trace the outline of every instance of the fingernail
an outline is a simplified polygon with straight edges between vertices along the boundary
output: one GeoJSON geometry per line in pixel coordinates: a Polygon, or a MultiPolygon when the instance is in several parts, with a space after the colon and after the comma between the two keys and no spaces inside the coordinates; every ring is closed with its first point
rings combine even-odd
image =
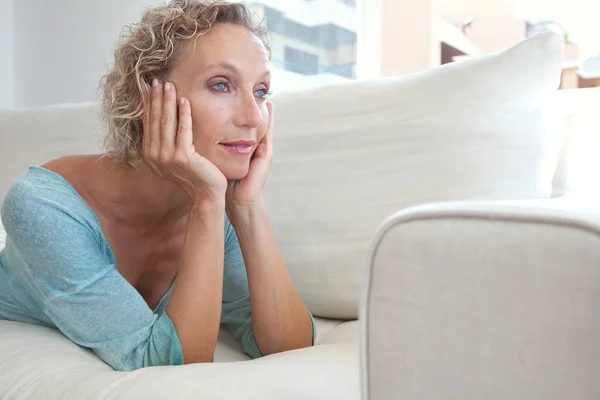
{"type": "Polygon", "coordinates": [[[155,78],[153,78],[152,82],[152,86],[155,87],[159,86],[158,85],[158,80],[155,78]]]}
{"type": "Polygon", "coordinates": [[[172,85],[168,82],[166,82],[164,86],[165,91],[169,91],[171,86],[172,85]]]}
{"type": "Polygon", "coordinates": [[[185,100],[182,96],[180,99],[180,105],[184,105],[185,101],[185,100]]]}

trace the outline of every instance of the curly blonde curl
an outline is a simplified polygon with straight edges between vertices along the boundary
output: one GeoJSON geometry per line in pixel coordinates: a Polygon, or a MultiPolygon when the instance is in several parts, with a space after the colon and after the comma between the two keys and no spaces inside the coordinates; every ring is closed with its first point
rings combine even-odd
{"type": "Polygon", "coordinates": [[[267,33],[261,22],[255,22],[250,8],[243,3],[215,0],[172,0],[166,4],[146,10],[140,22],[126,26],[122,31],[119,43],[114,54],[114,64],[101,81],[102,99],[102,113],[108,128],[102,143],[105,153],[125,165],[131,167],[136,167],[141,162],[142,123],[141,119],[149,104],[149,84],[154,77],[165,79],[172,70],[186,44],[191,40],[207,33],[217,24],[229,23],[244,26],[259,38],[270,54],[267,38],[267,33]]]}

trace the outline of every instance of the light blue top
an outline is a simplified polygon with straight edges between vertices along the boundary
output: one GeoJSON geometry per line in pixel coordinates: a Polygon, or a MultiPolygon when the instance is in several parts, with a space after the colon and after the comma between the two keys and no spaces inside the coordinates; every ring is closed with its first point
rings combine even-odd
{"type": "MultiPolygon", "coordinates": [[[[30,323],[57,328],[71,340],[79,345],[89,348],[116,370],[127,371],[150,366],[183,364],[182,349],[172,321],[165,311],[173,288],[165,294],[156,309],[152,310],[133,286],[118,272],[115,258],[94,212],[69,183],[58,174],[41,167],[31,166],[28,172],[17,178],[6,196],[1,211],[2,222],[7,233],[5,248],[0,253],[0,319],[30,323]]],[[[261,357],[252,329],[248,283],[244,262],[235,231],[226,217],[225,222],[225,240],[223,297],[221,321],[242,344],[245,351],[253,358],[261,357]]],[[[315,326],[313,320],[313,344],[315,335],[315,326]]]]}

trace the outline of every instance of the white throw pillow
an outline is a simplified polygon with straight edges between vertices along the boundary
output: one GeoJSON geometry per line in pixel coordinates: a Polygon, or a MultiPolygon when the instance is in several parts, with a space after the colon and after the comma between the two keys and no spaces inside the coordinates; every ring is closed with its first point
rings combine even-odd
{"type": "Polygon", "coordinates": [[[544,112],[538,102],[558,87],[562,66],[562,37],[553,33],[545,33],[529,39],[509,49],[477,58],[447,65],[406,77],[359,82],[277,95],[273,99],[275,107],[275,157],[265,192],[274,231],[290,272],[303,299],[315,315],[334,318],[356,318],[360,283],[372,238],[380,223],[392,213],[415,204],[462,199],[517,199],[546,197],[550,194],[552,177],[556,164],[557,150],[547,128],[544,112]]]}

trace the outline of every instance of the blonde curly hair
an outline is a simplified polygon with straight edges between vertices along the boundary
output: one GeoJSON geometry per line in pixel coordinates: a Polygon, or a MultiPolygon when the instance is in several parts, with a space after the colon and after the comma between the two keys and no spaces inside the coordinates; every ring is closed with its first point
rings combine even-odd
{"type": "Polygon", "coordinates": [[[101,81],[102,99],[102,113],[107,126],[107,131],[103,139],[104,152],[128,167],[136,167],[141,160],[142,126],[141,119],[149,104],[149,84],[154,77],[164,80],[172,70],[186,44],[191,40],[207,33],[217,24],[229,23],[244,26],[257,36],[270,54],[266,30],[261,22],[255,22],[250,8],[244,3],[219,0],[172,0],[166,4],[146,10],[140,22],[126,26],[122,31],[119,43],[114,54],[114,64],[101,81]]]}

